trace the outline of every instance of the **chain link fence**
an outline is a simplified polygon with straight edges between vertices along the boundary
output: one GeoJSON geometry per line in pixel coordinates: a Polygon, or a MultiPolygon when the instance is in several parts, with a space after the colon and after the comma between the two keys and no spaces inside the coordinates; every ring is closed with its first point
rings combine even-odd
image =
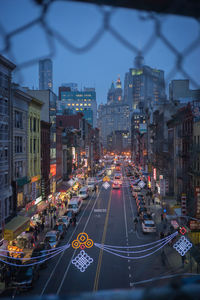
{"type": "Polygon", "coordinates": [[[45,56],[39,57],[35,57],[22,63],[17,64],[17,70],[20,70],[24,68],[38,63],[38,60],[48,57],[54,58],[56,54],[56,43],[58,42],[73,53],[81,54],[86,52],[93,48],[103,37],[108,32],[121,44],[131,51],[135,55],[139,54],[143,56],[149,53],[149,52],[158,40],[162,42],[164,46],[175,58],[175,60],[169,73],[167,74],[166,81],[172,80],[177,73],[181,75],[185,78],[189,79],[194,88],[199,88],[200,84],[192,75],[188,73],[184,66],[186,58],[191,55],[200,48],[200,4],[188,0],[180,1],[181,0],[173,1],[168,0],[162,1],[128,1],[120,1],[122,0],[112,1],[105,0],[103,1],[87,1],[82,0],[81,2],[88,2],[96,4],[96,7],[102,16],[102,22],[99,27],[99,28],[91,38],[84,46],[80,47],[75,46],[66,35],[61,34],[55,27],[49,24],[48,20],[48,16],[51,6],[57,2],[66,2],[66,5],[70,2],[66,0],[32,0],[32,2],[38,5],[40,13],[35,19],[22,26],[7,33],[2,24],[0,22],[0,37],[3,41],[4,46],[0,51],[1,55],[10,55],[16,62],[16,60],[13,54],[13,41],[16,36],[28,30],[36,25],[40,26],[45,36],[48,46],[48,52],[45,56]],[[112,18],[118,8],[115,6],[120,6],[128,8],[133,8],[137,9],[138,15],[141,22],[152,21],[153,30],[152,34],[148,37],[146,44],[140,49],[131,41],[118,31],[112,24],[112,18]],[[184,50],[180,51],[175,47],[173,42],[169,40],[163,31],[163,25],[166,19],[169,14],[173,14],[186,15],[192,17],[197,24],[199,32],[195,39],[191,42],[188,42],[184,50]],[[109,9],[103,5],[101,4],[109,5],[109,9]]]}

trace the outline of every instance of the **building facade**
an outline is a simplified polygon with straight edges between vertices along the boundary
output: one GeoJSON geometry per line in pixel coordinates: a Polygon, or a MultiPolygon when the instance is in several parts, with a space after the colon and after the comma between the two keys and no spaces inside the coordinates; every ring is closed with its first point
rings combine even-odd
{"type": "Polygon", "coordinates": [[[29,104],[28,125],[28,175],[30,179],[29,188],[29,202],[26,207],[27,212],[30,208],[30,207],[35,205],[38,198],[42,200],[41,189],[41,126],[40,119],[41,109],[43,104],[39,99],[33,98],[29,104]]]}
{"type": "Polygon", "coordinates": [[[70,115],[75,114],[79,112],[83,113],[84,117],[91,125],[94,129],[97,125],[97,110],[96,93],[95,89],[91,88],[84,88],[84,91],[68,91],[61,89],[60,88],[59,95],[60,93],[60,98],[57,102],[57,114],[60,115],[70,115]]]}
{"type": "Polygon", "coordinates": [[[32,96],[42,101],[43,105],[41,109],[41,120],[51,124],[50,129],[50,175],[49,173],[50,179],[50,192],[53,193],[56,191],[56,105],[57,97],[55,93],[51,90],[49,89],[47,90],[27,90],[27,94],[28,93],[32,96]]]}
{"type": "Polygon", "coordinates": [[[50,171],[50,130],[51,124],[47,122],[43,121],[41,121],[41,190],[42,198],[43,200],[48,199],[48,197],[50,193],[50,177],[49,179],[50,171]]]}
{"type": "Polygon", "coordinates": [[[13,197],[12,188],[12,146],[11,142],[12,134],[11,130],[12,128],[12,115],[11,88],[11,84],[12,72],[15,68],[15,65],[4,57],[0,55],[0,184],[1,188],[0,199],[0,228],[3,229],[5,224],[6,219],[13,214],[13,210],[12,195],[13,197]]]}
{"type": "Polygon", "coordinates": [[[29,191],[28,188],[29,181],[28,174],[28,120],[29,104],[32,99],[31,96],[24,92],[22,88],[13,85],[12,90],[12,99],[13,105],[12,109],[13,129],[13,164],[13,184],[14,188],[13,195],[14,211],[19,210],[25,206],[26,204],[29,191]]]}
{"type": "Polygon", "coordinates": [[[53,69],[52,60],[50,59],[44,59],[39,61],[39,90],[42,90],[53,89],[53,69]]]}

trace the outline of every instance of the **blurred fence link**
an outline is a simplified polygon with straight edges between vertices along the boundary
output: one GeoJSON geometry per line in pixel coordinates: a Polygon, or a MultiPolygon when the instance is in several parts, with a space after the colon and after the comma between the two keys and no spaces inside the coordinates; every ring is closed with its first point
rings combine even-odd
{"type": "MultiPolygon", "coordinates": [[[[0,51],[2,55],[10,54],[15,60],[12,50],[12,39],[18,35],[36,25],[40,25],[45,35],[49,49],[49,53],[41,57],[37,57],[19,64],[17,65],[17,69],[19,70],[25,67],[38,63],[38,60],[49,57],[54,57],[56,53],[56,42],[61,43],[66,49],[79,54],[89,51],[103,37],[106,32],[108,32],[120,43],[137,55],[139,54],[143,56],[148,53],[157,41],[159,39],[165,46],[175,57],[175,62],[166,79],[167,81],[177,74],[178,72],[184,76],[182,77],[189,79],[195,88],[199,88],[200,84],[184,69],[184,62],[186,58],[200,46],[200,18],[194,15],[194,20],[198,23],[199,33],[195,40],[188,44],[183,51],[178,51],[173,44],[164,34],[162,30],[162,26],[167,14],[175,14],[180,12],[185,1],[171,1],[167,9],[160,9],[159,13],[151,11],[144,11],[138,10],[139,19],[143,22],[151,20],[154,27],[154,31],[142,49],[140,49],[130,41],[115,28],[111,25],[111,20],[116,8],[111,5],[116,5],[111,1],[103,1],[103,4],[110,5],[110,11],[103,6],[101,1],[90,1],[97,4],[95,5],[102,15],[102,23],[100,27],[88,42],[84,46],[80,47],[75,46],[69,39],[54,28],[49,25],[47,19],[48,13],[52,4],[56,2],[64,2],[69,3],[69,0],[31,0],[40,7],[40,15],[30,22],[8,33],[7,34],[1,23],[0,26],[0,35],[4,42],[4,47],[0,51]]],[[[158,4],[157,8],[159,5],[158,1],[149,1],[154,4],[158,4]]],[[[88,2],[83,0],[80,2],[88,2]]]]}

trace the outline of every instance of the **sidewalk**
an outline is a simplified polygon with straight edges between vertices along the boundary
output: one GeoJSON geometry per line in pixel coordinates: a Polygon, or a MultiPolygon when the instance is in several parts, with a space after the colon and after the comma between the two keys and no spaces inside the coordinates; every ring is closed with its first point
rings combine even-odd
{"type": "MultiPolygon", "coordinates": [[[[197,263],[191,255],[190,252],[186,253],[186,260],[184,264],[184,266],[182,266],[182,259],[180,254],[171,246],[167,244],[164,248],[164,256],[173,274],[174,273],[197,273],[198,271],[197,263]]],[[[168,234],[170,230],[170,226],[171,224],[166,220],[168,219],[161,219],[161,214],[163,213],[163,209],[161,205],[152,204],[148,207],[153,215],[153,218],[157,228],[157,232],[159,239],[160,237],[160,232],[164,232],[164,234],[168,234]]],[[[170,208],[168,205],[167,209],[167,213],[170,212],[170,208]]]]}

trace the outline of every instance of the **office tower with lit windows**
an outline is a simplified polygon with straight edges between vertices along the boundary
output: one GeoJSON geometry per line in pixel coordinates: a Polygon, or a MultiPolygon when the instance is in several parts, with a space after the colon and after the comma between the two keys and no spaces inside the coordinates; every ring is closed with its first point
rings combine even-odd
{"type": "Polygon", "coordinates": [[[52,60],[50,59],[44,59],[39,61],[39,90],[44,90],[51,89],[52,91],[53,87],[53,71],[52,60]]]}
{"type": "Polygon", "coordinates": [[[93,127],[94,129],[97,125],[97,110],[96,93],[95,88],[87,88],[85,87],[83,91],[69,91],[66,89],[59,89],[59,98],[57,102],[57,115],[66,115],[66,114],[70,115],[75,114],[79,112],[83,113],[84,117],[93,127]]]}
{"type": "Polygon", "coordinates": [[[143,64],[143,57],[139,54],[135,59],[135,67],[130,69],[125,75],[124,88],[124,102],[129,104],[132,109],[137,109],[142,107],[146,108],[150,102],[154,106],[158,106],[159,102],[165,99],[165,92],[164,71],[162,70],[152,68],[143,64]]]}

